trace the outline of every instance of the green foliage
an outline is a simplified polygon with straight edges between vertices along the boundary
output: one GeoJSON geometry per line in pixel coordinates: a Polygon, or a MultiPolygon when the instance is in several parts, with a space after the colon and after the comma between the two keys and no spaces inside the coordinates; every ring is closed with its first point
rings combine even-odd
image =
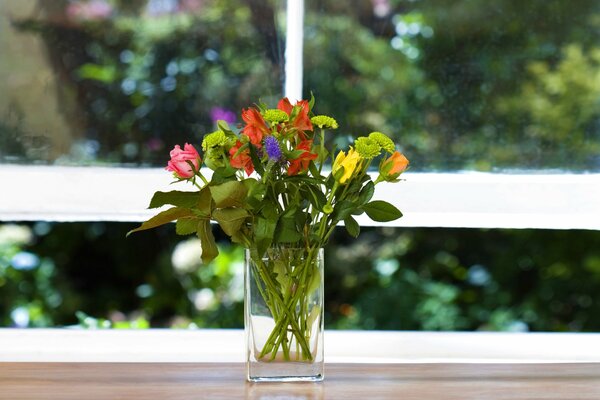
{"type": "Polygon", "coordinates": [[[509,128],[514,129],[525,122],[526,125],[521,136],[522,144],[534,158],[541,148],[545,148],[545,165],[558,168],[575,164],[586,164],[591,158],[600,154],[600,142],[587,140],[597,127],[597,122],[600,117],[597,102],[600,92],[600,47],[584,50],[580,44],[568,44],[562,50],[561,58],[558,62],[542,61],[532,61],[527,66],[529,78],[523,83],[520,93],[513,97],[502,98],[498,100],[498,110],[507,119],[509,128]]]}
{"type": "Polygon", "coordinates": [[[595,316],[600,310],[591,300],[598,289],[600,265],[600,234],[593,231],[487,230],[457,229],[384,229],[365,229],[360,238],[351,240],[339,235],[332,239],[332,246],[327,251],[326,282],[339,281],[339,287],[332,289],[336,294],[328,294],[329,326],[348,329],[460,330],[598,331],[600,326],[595,316]]]}
{"type": "MultiPolygon", "coordinates": [[[[263,47],[266,37],[274,38],[277,31],[273,12],[269,21],[256,25],[254,19],[269,17],[240,0],[203,3],[199,9],[171,14],[153,15],[144,11],[144,7],[130,9],[129,2],[110,3],[116,9],[111,18],[70,21],[65,26],[55,21],[36,17],[16,22],[15,26],[23,32],[38,35],[44,39],[51,58],[70,61],[53,65],[62,106],[79,119],[72,124],[75,131],[92,133],[86,139],[94,141],[99,147],[94,156],[97,162],[164,164],[164,150],[177,142],[200,142],[202,132],[213,131],[215,122],[210,113],[212,109],[237,110],[259,96],[268,99],[280,95],[279,54],[263,47]]],[[[62,14],[59,5],[53,6],[56,12],[67,17],[66,4],[62,14]]],[[[62,160],[69,160],[68,153],[62,160]]]]}
{"type": "Polygon", "coordinates": [[[317,111],[346,117],[340,124],[348,134],[329,138],[343,146],[351,134],[380,126],[402,145],[403,152],[410,155],[411,165],[419,170],[473,169],[480,170],[500,170],[506,168],[554,168],[578,170],[594,170],[598,168],[598,125],[597,100],[600,90],[597,86],[598,18],[600,7],[597,2],[587,0],[575,3],[539,0],[526,2],[498,1],[491,7],[487,2],[433,0],[426,2],[396,3],[381,20],[365,17],[366,9],[357,9],[349,4],[310,5],[306,18],[311,34],[306,43],[305,90],[313,89],[320,99],[317,111]]]}
{"type": "Polygon", "coordinates": [[[163,192],[157,191],[153,196],[151,200],[150,204],[148,208],[158,208],[164,205],[171,205],[186,208],[190,208],[198,206],[200,196],[198,192],[185,192],[179,191],[163,192]]]}
{"type": "Polygon", "coordinates": [[[377,200],[379,201],[373,201],[362,206],[362,208],[372,220],[379,222],[387,222],[395,220],[402,217],[402,213],[394,206],[388,202],[377,200]]]}
{"type": "MultiPolygon", "coordinates": [[[[325,293],[326,326],[331,329],[468,330],[600,331],[600,305],[593,301],[600,285],[600,234],[592,231],[364,228],[359,239],[350,238],[341,228],[335,232],[325,252],[325,293]]],[[[147,320],[152,327],[214,327],[227,328],[243,326],[243,251],[239,246],[220,245],[220,256],[208,264],[201,261],[202,246],[195,237],[183,239],[172,234],[170,226],[129,238],[125,247],[122,237],[131,224],[115,223],[37,224],[30,225],[0,224],[0,325],[16,326],[15,318],[31,326],[44,327],[82,324],[89,327],[128,324],[132,327],[145,326],[135,321],[147,320]],[[25,263],[14,255],[25,252],[36,256],[23,258],[35,262],[25,263]]],[[[226,239],[223,233],[215,236],[219,243],[226,239]]]]}

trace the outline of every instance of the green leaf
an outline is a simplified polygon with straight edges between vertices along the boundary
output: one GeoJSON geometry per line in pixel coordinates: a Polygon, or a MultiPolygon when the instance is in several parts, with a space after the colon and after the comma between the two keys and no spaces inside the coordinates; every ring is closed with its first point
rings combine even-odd
{"type": "Polygon", "coordinates": [[[375,186],[373,182],[369,181],[362,189],[359,194],[358,203],[358,204],[363,205],[369,202],[373,196],[375,190],[375,186]]]}
{"type": "Polygon", "coordinates": [[[327,202],[326,196],[322,193],[320,189],[309,185],[306,185],[301,192],[304,197],[309,199],[310,203],[319,211],[323,211],[323,208],[327,202]]]}
{"type": "Polygon", "coordinates": [[[157,208],[167,204],[180,207],[188,208],[192,208],[196,206],[199,200],[199,192],[180,191],[176,191],[164,192],[159,191],[154,193],[148,208],[157,208]]]}
{"type": "Polygon", "coordinates": [[[296,159],[301,156],[305,153],[305,150],[293,150],[285,153],[285,155],[288,160],[292,160],[296,159]]]}
{"type": "Polygon", "coordinates": [[[270,246],[273,240],[277,224],[277,220],[258,217],[256,221],[254,229],[256,249],[259,256],[262,257],[266,251],[270,246]]]}
{"type": "Polygon", "coordinates": [[[379,201],[373,201],[364,205],[362,208],[373,221],[382,222],[387,222],[395,220],[403,216],[402,215],[401,211],[391,204],[387,202],[377,200],[379,201]]]}
{"type": "Polygon", "coordinates": [[[356,238],[360,233],[360,227],[358,223],[352,216],[349,216],[344,219],[344,224],[347,231],[350,235],[356,238]]]}
{"type": "Polygon", "coordinates": [[[263,204],[263,200],[266,193],[266,186],[254,179],[245,179],[243,182],[246,187],[248,191],[246,201],[247,205],[254,209],[260,209],[263,204]]]}
{"type": "Polygon", "coordinates": [[[262,176],[264,173],[264,168],[257,153],[256,148],[255,146],[250,143],[248,143],[249,151],[250,155],[254,168],[258,174],[262,176]]]}
{"type": "Polygon", "coordinates": [[[196,233],[198,224],[198,218],[179,218],[176,223],[176,233],[179,235],[188,235],[196,233]]]}
{"type": "Polygon", "coordinates": [[[213,260],[218,254],[218,250],[212,231],[211,225],[209,220],[204,219],[199,221],[197,231],[197,235],[201,242],[202,250],[202,254],[201,258],[203,263],[206,264],[213,260]]]}
{"type": "Polygon", "coordinates": [[[357,208],[355,204],[348,200],[342,200],[335,205],[334,210],[332,214],[332,220],[337,221],[343,220],[352,214],[353,211],[357,208]]]}
{"type": "Polygon", "coordinates": [[[173,207],[158,214],[151,218],[147,221],[143,223],[139,227],[128,232],[126,236],[128,236],[135,232],[151,229],[163,225],[179,218],[187,217],[192,215],[191,210],[184,208],[177,207],[173,207]]]}
{"type": "Polygon", "coordinates": [[[219,185],[213,186],[209,186],[211,195],[215,203],[215,207],[220,208],[239,207],[243,206],[248,191],[246,187],[242,182],[236,181],[229,181],[219,185]]]}
{"type": "Polygon", "coordinates": [[[287,267],[286,261],[282,260],[274,260],[272,266],[273,264],[273,272],[275,273],[275,277],[276,281],[280,284],[282,289],[281,292],[284,293],[288,292],[291,286],[292,280],[290,277],[290,274],[286,267],[287,267]]]}
{"type": "Polygon", "coordinates": [[[314,161],[310,161],[309,166],[309,170],[311,174],[314,178],[318,179],[322,177],[318,170],[318,169],[315,164],[314,161]]]}
{"type": "Polygon", "coordinates": [[[218,185],[228,181],[237,179],[235,178],[236,169],[230,166],[228,161],[226,167],[220,167],[214,170],[211,179],[211,183],[214,185],[218,185]]]}
{"type": "Polygon", "coordinates": [[[232,236],[239,231],[244,221],[249,215],[245,209],[241,208],[226,208],[222,209],[218,209],[213,212],[212,216],[215,221],[217,221],[223,230],[227,235],[232,236]]]}
{"type": "Polygon", "coordinates": [[[218,119],[217,124],[218,129],[226,133],[231,132],[232,132],[229,126],[226,121],[222,120],[219,120],[218,119]]]}
{"type": "Polygon", "coordinates": [[[299,241],[302,239],[302,235],[297,226],[295,215],[289,216],[283,216],[279,219],[275,233],[275,241],[278,243],[294,243],[299,241]]]}
{"type": "Polygon", "coordinates": [[[310,265],[310,275],[309,282],[307,286],[307,290],[306,292],[307,294],[311,294],[315,292],[319,287],[321,282],[321,273],[318,267],[318,262],[316,257],[314,263],[310,265]]]}
{"type": "Polygon", "coordinates": [[[310,95],[311,93],[311,97],[309,101],[309,107],[312,112],[312,110],[313,109],[315,102],[315,98],[313,93],[311,90],[310,95]]]}
{"type": "Polygon", "coordinates": [[[198,214],[202,216],[210,217],[211,214],[214,207],[214,203],[211,195],[210,186],[206,186],[200,190],[197,207],[198,214]]]}

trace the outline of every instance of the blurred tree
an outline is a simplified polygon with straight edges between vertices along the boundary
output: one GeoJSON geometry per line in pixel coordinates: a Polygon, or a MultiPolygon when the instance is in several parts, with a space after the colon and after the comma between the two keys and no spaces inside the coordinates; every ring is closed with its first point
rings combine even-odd
{"type": "Polygon", "coordinates": [[[541,0],[527,1],[501,0],[494,3],[466,0],[449,3],[445,0],[413,1],[388,1],[309,4],[306,46],[306,91],[313,89],[317,93],[323,110],[346,119],[342,125],[352,135],[375,129],[385,130],[395,135],[410,156],[413,166],[421,170],[531,168],[597,169],[599,135],[596,108],[600,92],[595,82],[595,44],[598,40],[599,3],[587,0],[575,3],[541,0]],[[559,97],[553,94],[544,101],[523,94],[532,88],[557,79],[556,74],[561,74],[568,91],[559,97]],[[574,59],[573,46],[580,48],[579,62],[574,59]],[[565,129],[571,129],[570,140],[563,140],[565,129]],[[529,81],[533,69],[537,70],[534,82],[529,81]],[[582,90],[584,94],[576,97],[571,94],[582,90]],[[546,131],[542,140],[539,129],[546,131]]]}
{"type": "Polygon", "coordinates": [[[269,1],[258,8],[250,1],[233,0],[204,2],[172,2],[174,7],[166,8],[153,1],[122,2],[114,3],[102,0],[46,4],[40,0],[40,8],[46,11],[48,18],[34,18],[21,21],[16,25],[22,30],[36,32],[45,39],[52,64],[62,84],[59,93],[72,126],[88,143],[98,161],[122,163],[139,162],[163,163],[165,150],[175,143],[200,141],[203,135],[214,130],[214,109],[237,110],[258,98],[273,100],[281,95],[281,54],[276,21],[276,9],[269,1]]]}

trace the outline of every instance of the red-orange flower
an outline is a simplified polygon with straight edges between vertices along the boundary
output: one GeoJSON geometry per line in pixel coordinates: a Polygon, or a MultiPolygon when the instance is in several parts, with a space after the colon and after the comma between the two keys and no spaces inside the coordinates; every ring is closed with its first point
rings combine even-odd
{"type": "Polygon", "coordinates": [[[255,145],[260,146],[264,135],[268,134],[270,132],[262,116],[259,111],[253,108],[246,109],[242,109],[242,118],[247,125],[243,128],[243,133],[249,138],[251,143],[255,145]]]}
{"type": "MultiPolygon", "coordinates": [[[[305,140],[306,138],[303,131],[313,131],[313,126],[310,120],[309,114],[310,108],[309,102],[306,100],[300,100],[295,104],[301,108],[298,114],[291,123],[298,131],[300,135],[302,140],[305,140]]],[[[287,97],[280,100],[277,107],[281,110],[285,112],[289,115],[291,115],[293,107],[287,97]]]]}
{"type": "Polygon", "coordinates": [[[230,162],[231,166],[237,169],[244,169],[248,176],[254,172],[254,167],[248,149],[242,151],[236,155],[236,154],[242,145],[242,143],[238,140],[235,146],[234,146],[229,150],[230,158],[230,162]]]}
{"type": "Polygon", "coordinates": [[[310,152],[312,145],[312,140],[304,140],[298,144],[296,150],[305,150],[297,159],[291,160],[288,169],[287,173],[291,176],[307,170],[309,166],[310,161],[317,158],[317,154],[312,153],[310,152]]]}

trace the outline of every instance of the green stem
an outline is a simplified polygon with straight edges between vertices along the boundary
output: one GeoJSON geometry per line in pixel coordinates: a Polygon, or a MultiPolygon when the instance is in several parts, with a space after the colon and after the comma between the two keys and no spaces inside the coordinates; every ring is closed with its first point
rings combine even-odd
{"type": "Polygon", "coordinates": [[[198,171],[198,175],[202,180],[205,185],[208,185],[209,183],[205,177],[198,171]]]}
{"type": "MultiPolygon", "coordinates": [[[[299,343],[302,349],[305,354],[310,354],[310,349],[304,337],[300,332],[300,328],[296,320],[294,313],[290,309],[290,305],[295,304],[298,300],[298,290],[289,304],[286,304],[285,299],[280,297],[280,293],[268,272],[263,270],[264,265],[260,259],[260,264],[259,271],[262,279],[265,284],[265,288],[269,293],[269,297],[276,302],[282,312],[270,336],[264,346],[259,358],[264,357],[275,344],[273,340],[287,334],[287,326],[291,325],[293,335],[299,343]]],[[[276,349],[280,346],[276,346],[274,351],[276,354],[276,349]]]]}

